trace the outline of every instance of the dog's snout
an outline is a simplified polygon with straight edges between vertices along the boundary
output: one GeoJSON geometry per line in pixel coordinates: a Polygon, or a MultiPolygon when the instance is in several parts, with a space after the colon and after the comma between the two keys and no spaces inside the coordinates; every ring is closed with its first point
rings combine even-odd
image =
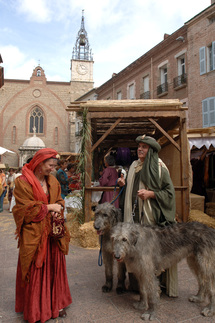
{"type": "Polygon", "coordinates": [[[118,260],[119,258],[120,260],[121,256],[119,252],[115,251],[114,254],[114,258],[118,260]]]}
{"type": "Polygon", "coordinates": [[[99,230],[100,228],[100,226],[94,222],[94,226],[95,230],[99,230]]]}

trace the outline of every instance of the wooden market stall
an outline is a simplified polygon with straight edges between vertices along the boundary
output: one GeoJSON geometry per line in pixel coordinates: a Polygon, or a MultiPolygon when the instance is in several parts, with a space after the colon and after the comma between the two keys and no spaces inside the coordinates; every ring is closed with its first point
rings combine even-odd
{"type": "MultiPolygon", "coordinates": [[[[92,175],[92,170],[98,170],[98,159],[101,151],[106,152],[113,148],[122,147],[137,148],[135,140],[138,135],[146,134],[155,138],[160,144],[162,148],[159,154],[160,158],[164,161],[168,168],[176,191],[176,205],[177,215],[179,219],[185,222],[187,221],[189,212],[189,150],[186,129],[186,112],[187,108],[182,107],[182,103],[178,100],[164,100],[104,100],[81,102],[72,102],[66,111],[75,111],[80,115],[84,113],[87,115],[87,120],[90,127],[90,135],[87,137],[85,145],[86,149],[85,178],[85,203],[84,207],[85,221],[90,221],[91,198],[92,192],[99,189],[95,187],[91,187],[92,175]],[[178,135],[173,135],[173,130],[177,130],[178,135]]],[[[109,190],[114,188],[103,187],[99,190],[109,190]]]]}

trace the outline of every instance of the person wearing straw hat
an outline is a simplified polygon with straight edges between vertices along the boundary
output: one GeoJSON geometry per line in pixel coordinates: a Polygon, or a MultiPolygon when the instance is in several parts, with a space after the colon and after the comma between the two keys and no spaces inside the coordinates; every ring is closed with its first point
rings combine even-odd
{"type": "MultiPolygon", "coordinates": [[[[126,185],[123,210],[124,216],[124,222],[137,222],[143,224],[165,226],[176,222],[175,217],[176,210],[175,199],[175,193],[173,184],[166,166],[158,156],[161,147],[155,139],[149,136],[142,135],[135,138],[138,145],[137,151],[138,159],[133,162],[130,167],[129,170],[126,184],[123,177],[119,178],[118,183],[120,187],[126,185]]],[[[168,296],[177,297],[178,294],[177,264],[165,272],[165,278],[162,277],[162,284],[165,283],[166,292],[168,296]]]]}

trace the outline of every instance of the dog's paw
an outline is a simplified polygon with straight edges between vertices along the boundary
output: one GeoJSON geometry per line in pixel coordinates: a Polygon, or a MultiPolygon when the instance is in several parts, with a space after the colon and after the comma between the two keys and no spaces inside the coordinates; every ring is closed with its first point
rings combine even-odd
{"type": "Polygon", "coordinates": [[[134,308],[140,310],[147,310],[147,308],[146,304],[143,303],[139,301],[138,302],[134,302],[133,305],[134,308]]]}
{"type": "Polygon", "coordinates": [[[103,285],[102,287],[102,291],[105,293],[107,293],[111,291],[112,289],[112,287],[108,287],[107,285],[103,285]]]}
{"type": "Polygon", "coordinates": [[[189,297],[189,300],[190,302],[199,303],[203,302],[202,298],[200,296],[196,295],[191,295],[193,296],[189,297]]]}
{"type": "Polygon", "coordinates": [[[127,287],[117,286],[116,291],[117,294],[122,294],[126,292],[127,291],[126,288],[127,287]]]}
{"type": "Polygon", "coordinates": [[[155,313],[151,311],[147,311],[141,315],[141,319],[147,321],[151,321],[155,320],[155,313]]]}
{"type": "Polygon", "coordinates": [[[215,314],[214,310],[210,309],[212,308],[206,307],[202,310],[201,314],[206,317],[211,317],[215,314]]]}
{"type": "Polygon", "coordinates": [[[124,293],[128,291],[127,290],[124,284],[123,285],[119,284],[116,289],[116,293],[119,295],[124,293]]]}

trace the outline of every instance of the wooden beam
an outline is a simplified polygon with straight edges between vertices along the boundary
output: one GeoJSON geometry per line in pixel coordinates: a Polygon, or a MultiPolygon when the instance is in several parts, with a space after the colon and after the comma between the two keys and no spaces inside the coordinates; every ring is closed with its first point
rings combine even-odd
{"type": "MultiPolygon", "coordinates": [[[[91,144],[91,132],[90,135],[87,141],[86,142],[86,152],[85,169],[85,187],[87,187],[91,186],[92,167],[92,163],[91,144]]],[[[90,221],[91,213],[91,203],[92,205],[91,198],[91,191],[85,190],[84,197],[84,212],[85,222],[89,222],[90,221]]],[[[91,123],[91,121],[88,113],[87,118],[89,123],[91,123]]]]}
{"type": "Polygon", "coordinates": [[[120,122],[123,119],[121,118],[117,119],[116,121],[105,133],[93,146],[91,149],[91,154],[95,149],[95,147],[96,149],[99,145],[110,133],[120,122]]]}
{"type": "Polygon", "coordinates": [[[120,118],[120,117],[124,119],[129,118],[127,119],[142,118],[152,117],[157,118],[176,117],[180,117],[181,115],[184,111],[174,110],[168,111],[164,110],[166,111],[158,110],[160,111],[155,111],[151,109],[152,110],[147,111],[143,110],[137,111],[131,111],[133,110],[127,111],[118,111],[110,112],[112,111],[107,111],[99,112],[101,111],[90,112],[92,117],[92,118],[99,119],[109,119],[120,118]]]}
{"type": "MultiPolygon", "coordinates": [[[[93,187],[85,187],[86,190],[93,191],[114,191],[115,189],[115,187],[106,187],[108,186],[104,187],[97,186],[93,187]]],[[[120,187],[116,187],[116,191],[119,191],[120,189],[120,187]]]]}
{"type": "Polygon", "coordinates": [[[189,151],[187,135],[186,126],[186,120],[182,119],[180,121],[180,129],[179,127],[180,133],[180,143],[183,148],[180,155],[181,159],[181,184],[182,188],[183,186],[187,187],[187,189],[181,191],[181,198],[182,214],[182,218],[183,222],[187,222],[188,220],[190,203],[189,196],[189,192],[191,188],[189,188],[189,159],[189,151]]]}
{"type": "Polygon", "coordinates": [[[168,110],[168,109],[172,110],[179,109],[188,109],[184,107],[182,107],[182,101],[181,103],[179,99],[165,99],[149,100],[151,99],[145,100],[140,99],[136,100],[91,100],[83,102],[79,101],[80,102],[73,102],[68,106],[67,111],[75,111],[79,106],[79,109],[88,108],[89,112],[96,111],[111,111],[116,110],[120,111],[133,110],[135,111],[135,109],[139,110],[146,109],[151,110],[151,109],[155,110],[160,109],[168,110]]]}
{"type": "Polygon", "coordinates": [[[160,130],[167,139],[180,151],[181,151],[181,149],[177,143],[176,143],[172,137],[170,137],[168,133],[161,127],[160,126],[154,119],[150,118],[148,118],[151,122],[152,123],[156,126],[156,128],[160,130]]]}

